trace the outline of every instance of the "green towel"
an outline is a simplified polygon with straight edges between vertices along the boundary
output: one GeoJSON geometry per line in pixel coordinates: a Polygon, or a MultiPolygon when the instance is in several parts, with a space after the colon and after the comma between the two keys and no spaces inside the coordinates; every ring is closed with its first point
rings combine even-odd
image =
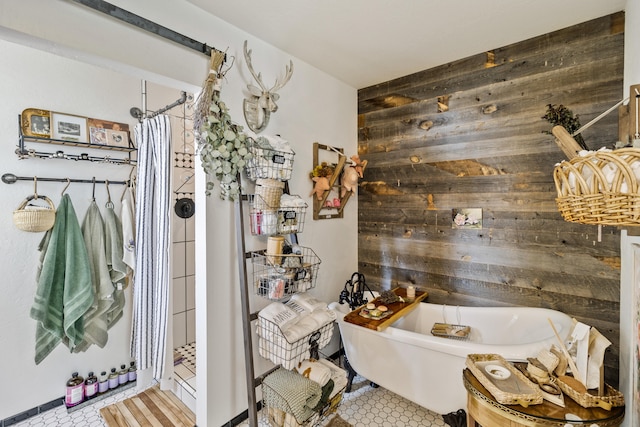
{"type": "Polygon", "coordinates": [[[115,288],[113,295],[113,302],[106,313],[107,324],[107,328],[111,328],[122,316],[125,302],[124,289],[128,268],[123,259],[123,244],[122,225],[114,210],[112,205],[106,207],[104,218],[105,232],[105,248],[107,265],[111,280],[115,288]]]}
{"type": "Polygon", "coordinates": [[[94,296],[92,307],[85,315],[85,330],[84,341],[74,348],[75,352],[86,351],[93,343],[102,348],[106,345],[108,338],[106,313],[113,303],[113,295],[114,289],[109,272],[106,259],[104,223],[97,204],[93,200],[88,209],[82,224],[82,231],[89,258],[94,296]]]}
{"type": "Polygon", "coordinates": [[[48,231],[41,245],[42,264],[39,269],[37,289],[30,315],[37,322],[36,337],[35,361],[38,365],[62,340],[72,349],[83,340],[84,330],[84,315],[91,306],[93,299],[89,261],[79,223],[69,196],[64,194],[57,210],[54,227],[48,231]]]}
{"type": "Polygon", "coordinates": [[[298,423],[301,424],[308,420],[314,413],[314,409],[321,399],[322,391],[321,386],[317,383],[301,375],[296,372],[287,370],[283,368],[279,368],[264,378],[262,386],[264,405],[270,408],[276,408],[293,415],[298,423]]]}

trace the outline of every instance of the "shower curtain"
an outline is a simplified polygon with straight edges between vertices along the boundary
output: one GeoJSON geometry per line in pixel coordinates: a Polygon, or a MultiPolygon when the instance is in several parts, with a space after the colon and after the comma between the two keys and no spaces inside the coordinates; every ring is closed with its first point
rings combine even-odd
{"type": "Polygon", "coordinates": [[[135,138],[138,145],[138,165],[136,199],[136,265],[134,279],[131,354],[135,359],[140,370],[152,368],[153,379],[161,380],[164,376],[165,358],[168,326],[169,292],[170,221],[171,135],[169,116],[159,115],[151,118],[146,118],[135,127],[135,138]]]}

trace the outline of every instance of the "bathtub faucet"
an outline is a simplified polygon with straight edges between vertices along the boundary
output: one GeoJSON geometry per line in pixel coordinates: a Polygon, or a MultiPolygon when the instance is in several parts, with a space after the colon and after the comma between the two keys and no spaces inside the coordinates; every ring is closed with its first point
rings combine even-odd
{"type": "Polygon", "coordinates": [[[366,284],[364,275],[355,271],[349,280],[347,280],[343,289],[340,294],[339,301],[340,304],[347,302],[352,311],[368,302],[368,300],[364,298],[365,290],[371,291],[366,284]]]}

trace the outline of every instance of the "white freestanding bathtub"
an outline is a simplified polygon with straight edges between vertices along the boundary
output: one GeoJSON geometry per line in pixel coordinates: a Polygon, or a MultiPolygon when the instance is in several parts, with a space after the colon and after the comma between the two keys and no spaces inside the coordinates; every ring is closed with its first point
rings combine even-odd
{"type": "Polygon", "coordinates": [[[335,302],[329,305],[335,312],[348,362],[359,375],[413,402],[439,414],[445,414],[466,408],[466,393],[462,379],[467,354],[497,353],[508,360],[524,360],[528,357],[535,357],[541,349],[549,349],[552,344],[559,344],[547,319],[552,320],[560,336],[565,340],[570,332],[572,319],[566,314],[548,309],[524,307],[466,307],[446,306],[422,302],[410,313],[380,332],[345,322],[344,315],[350,311],[348,305],[335,302]],[[467,325],[471,327],[470,339],[463,341],[433,336],[430,332],[435,322],[467,325]]]}

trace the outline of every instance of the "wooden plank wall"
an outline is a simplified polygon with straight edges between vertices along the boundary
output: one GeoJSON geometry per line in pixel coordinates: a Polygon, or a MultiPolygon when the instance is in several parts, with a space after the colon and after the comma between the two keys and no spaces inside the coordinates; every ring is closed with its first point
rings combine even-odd
{"type": "MultiPolygon", "coordinates": [[[[414,284],[428,290],[430,302],[453,305],[545,307],[564,311],[579,320],[596,327],[614,343],[606,354],[606,381],[615,386],[618,382],[620,229],[565,223],[556,209],[552,172],[555,164],[565,158],[549,132],[552,125],[542,118],[548,104],[563,104],[578,114],[583,125],[623,98],[623,60],[624,16],[622,12],[359,90],[359,155],[369,161],[359,192],[359,270],[373,289],[414,284]],[[483,208],[482,230],[452,229],[453,208],[483,208]]],[[[582,134],[590,149],[614,145],[618,134],[618,113],[614,111],[582,134]]],[[[427,41],[421,54],[428,55],[427,41]]]]}

